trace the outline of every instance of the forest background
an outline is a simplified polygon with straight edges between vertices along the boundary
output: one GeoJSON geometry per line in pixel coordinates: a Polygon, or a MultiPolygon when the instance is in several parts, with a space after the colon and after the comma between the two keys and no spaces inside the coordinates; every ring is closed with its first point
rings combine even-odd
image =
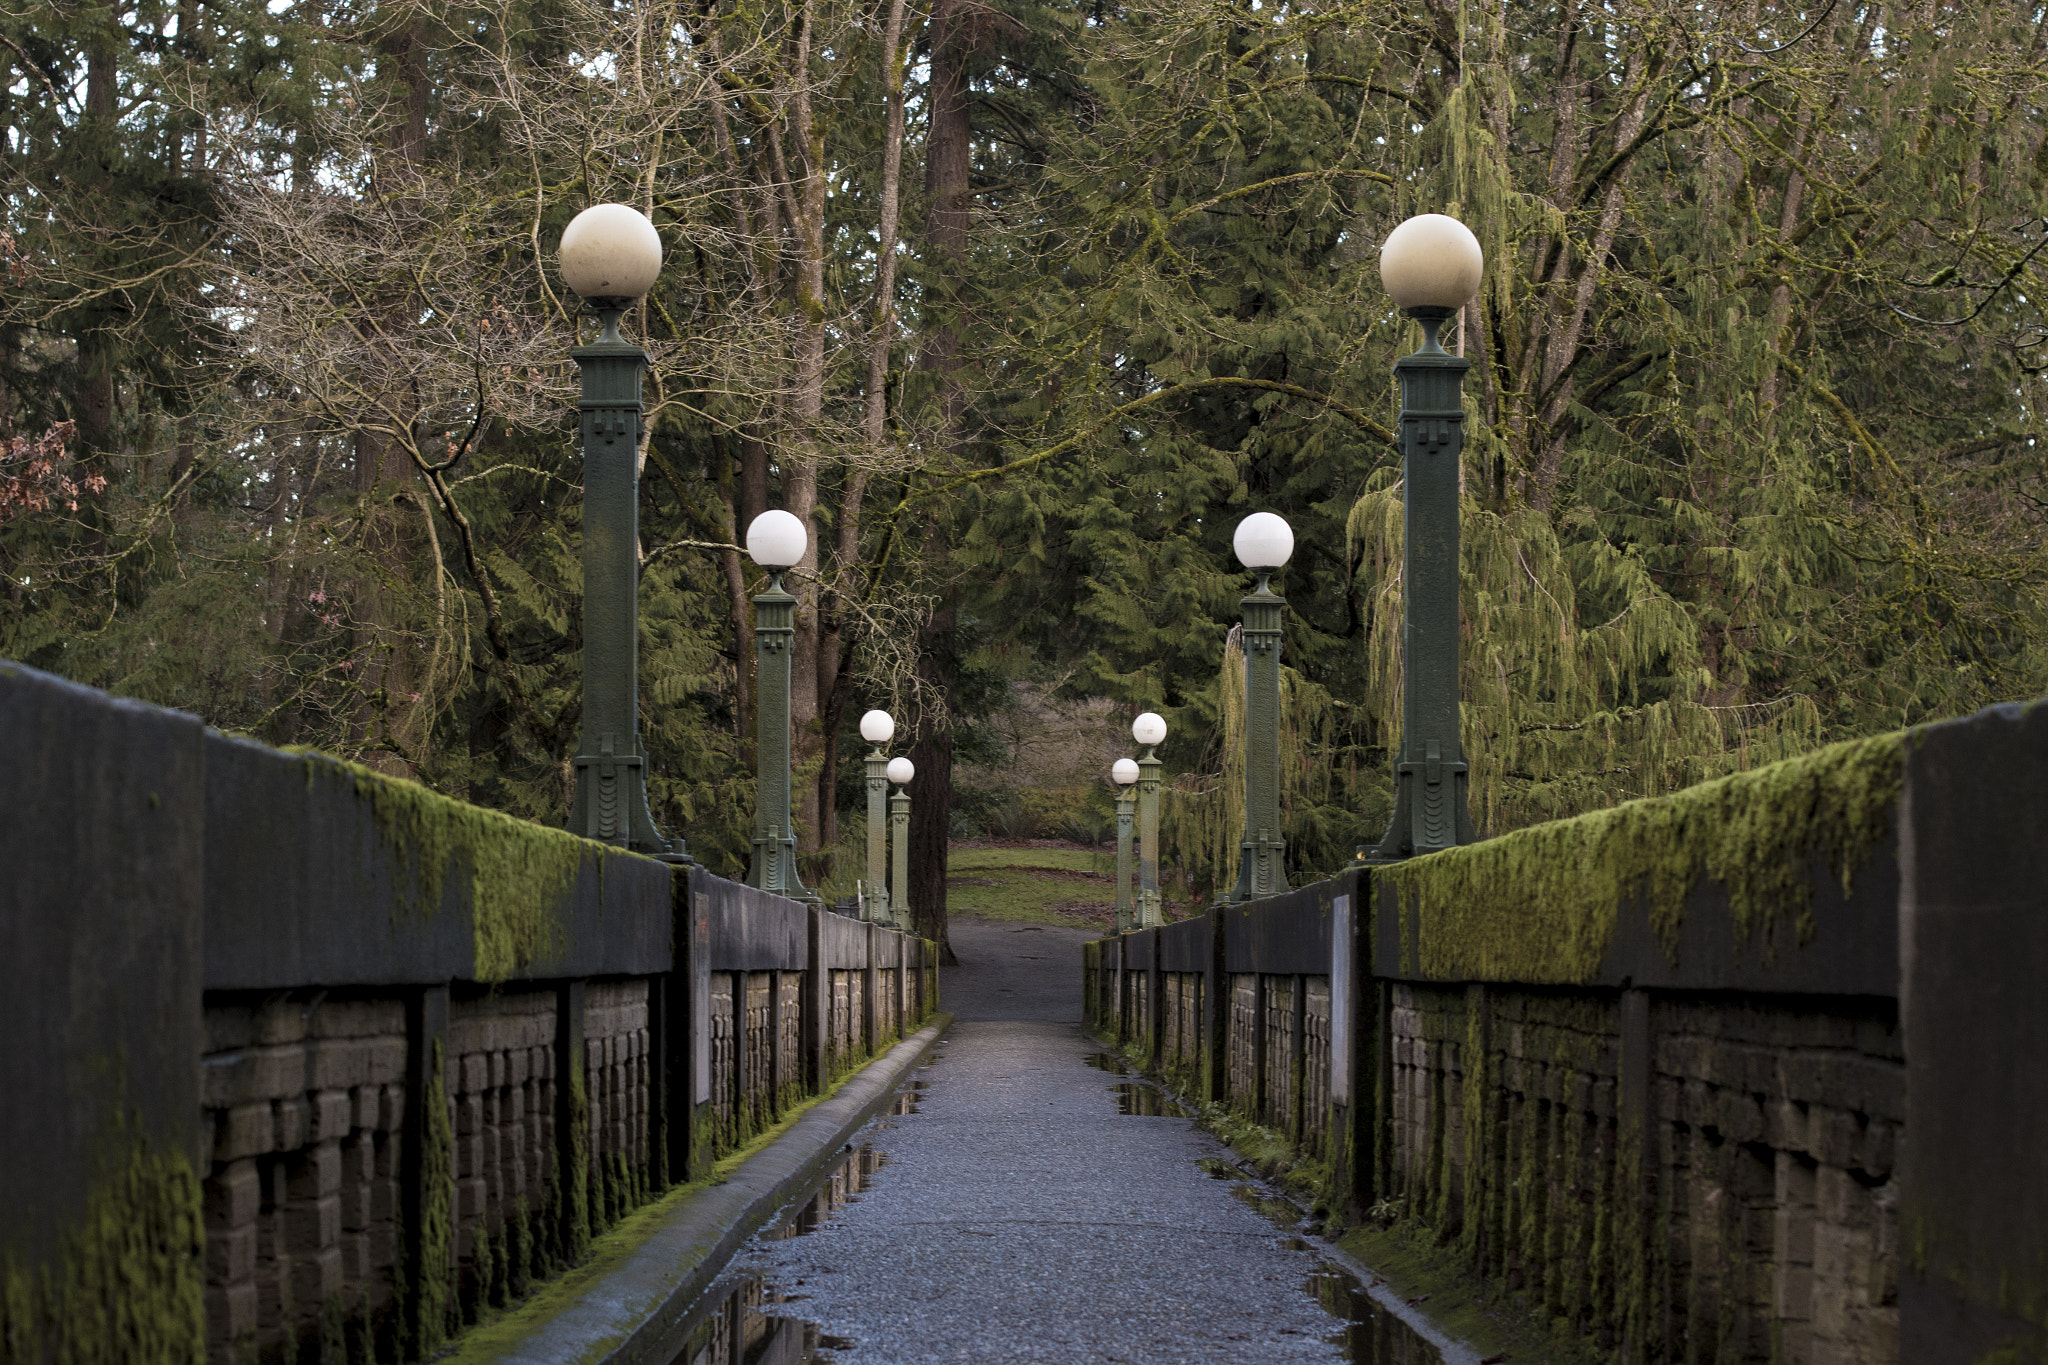
{"type": "MultiPolygon", "coordinates": [[[[913,904],[943,934],[946,839],[1016,818],[1017,793],[952,777],[1000,770],[1020,713],[1047,706],[1116,729],[1147,707],[1170,721],[1167,859],[1189,899],[1231,880],[1241,820],[1242,688],[1230,530],[1252,509],[1288,516],[1285,821],[1297,877],[1329,871],[1385,825],[1399,709],[1400,501],[1390,363],[1418,337],[1379,291],[1377,244],[1412,212],[1455,213],[1487,248],[1484,288],[1447,335],[1470,359],[1464,507],[1465,726],[1478,825],[1488,833],[1674,788],[1816,745],[2048,691],[2042,531],[2047,22],[2037,1],[1343,0],[434,0],[16,0],[0,12],[0,494],[0,654],[278,743],[316,746],[544,822],[563,818],[578,735],[580,480],[569,348],[588,331],[552,262],[561,227],[590,202],[632,202],[661,228],[668,264],[628,328],[652,353],[641,495],[643,720],[656,818],[717,871],[740,872],[752,825],[751,568],[735,533],[771,505],[811,525],[795,654],[799,829],[812,881],[851,890],[840,825],[859,796],[857,714],[894,709],[917,767],[913,904]]],[[[1060,796],[1082,820],[1101,795],[1060,796]]]]}

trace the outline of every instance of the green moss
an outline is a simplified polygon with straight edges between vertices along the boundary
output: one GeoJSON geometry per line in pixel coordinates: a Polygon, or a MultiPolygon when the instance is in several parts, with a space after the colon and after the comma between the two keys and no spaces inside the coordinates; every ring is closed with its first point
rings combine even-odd
{"type": "Polygon", "coordinates": [[[591,1194],[592,1172],[588,1154],[589,1116],[584,1060],[579,1047],[570,1058],[567,1070],[568,1108],[566,1131],[556,1137],[566,1155],[566,1173],[560,1183],[560,1200],[557,1212],[557,1234],[561,1260],[568,1265],[578,1265],[588,1257],[591,1238],[591,1194]]]}
{"type": "Polygon", "coordinates": [[[1426,1313],[1441,1330],[1472,1348],[1478,1356],[1519,1361],[1542,1361],[1552,1365],[1592,1365],[1610,1358],[1591,1343],[1531,1309],[1503,1291],[1499,1283],[1466,1275],[1457,1248],[1440,1244],[1429,1229],[1409,1220],[1391,1227],[1361,1226],[1345,1232],[1338,1244],[1387,1282],[1388,1287],[1405,1300],[1427,1298],[1426,1313]]]}
{"type": "Polygon", "coordinates": [[[0,1358],[23,1361],[59,1360],[77,1365],[117,1365],[121,1362],[203,1362],[206,1355],[206,1323],[203,1296],[204,1238],[200,1181],[187,1157],[180,1151],[157,1152],[124,1120],[107,1137],[77,1223],[61,1236],[56,1254],[39,1266],[21,1266],[10,1256],[0,1268],[0,1358]]]}
{"type": "Polygon", "coordinates": [[[524,1295],[537,1273],[534,1257],[535,1248],[530,1216],[524,1197],[516,1201],[513,1211],[506,1221],[507,1263],[504,1299],[493,1299],[493,1306],[500,1306],[524,1295]]]}
{"type": "Polygon", "coordinates": [[[1902,785],[1904,732],[1836,746],[1674,793],[1523,830],[1378,871],[1400,899],[1402,969],[1444,979],[1583,984],[1597,974],[1624,903],[1642,899],[1667,954],[1675,954],[1687,892],[1704,876],[1726,887],[1738,942],[1758,938],[1768,959],[1789,930],[1802,944],[1812,935],[1810,866],[1817,857],[1850,889],[1854,874],[1883,838],[1902,785]]]}
{"type": "Polygon", "coordinates": [[[415,1357],[427,1356],[460,1326],[455,1276],[453,1144],[445,1083],[443,1042],[437,1038],[432,1046],[431,1071],[421,1123],[419,1159],[422,1167],[422,1196],[419,1267],[402,1267],[398,1281],[410,1296],[405,1316],[407,1341],[415,1357]]]}
{"type": "Polygon", "coordinates": [[[560,906],[587,862],[603,868],[605,854],[619,852],[609,846],[440,795],[416,783],[391,777],[313,751],[296,751],[307,766],[309,788],[319,779],[350,783],[357,798],[367,804],[380,831],[413,876],[399,891],[407,910],[428,917],[439,911],[449,876],[468,878],[464,888],[472,912],[476,981],[500,982],[534,965],[560,959],[568,947],[560,906]]]}

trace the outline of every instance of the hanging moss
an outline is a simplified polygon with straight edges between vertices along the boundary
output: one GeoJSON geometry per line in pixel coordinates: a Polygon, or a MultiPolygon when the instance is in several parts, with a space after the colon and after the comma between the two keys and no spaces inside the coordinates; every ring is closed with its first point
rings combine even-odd
{"type": "Polygon", "coordinates": [[[417,783],[391,777],[318,753],[300,750],[310,786],[320,777],[352,783],[355,795],[368,806],[379,829],[413,876],[398,891],[408,912],[427,918],[439,911],[449,876],[466,877],[473,924],[476,980],[487,983],[502,981],[533,965],[560,958],[568,947],[560,908],[586,863],[596,863],[601,873],[609,846],[434,793],[417,783]]]}
{"type": "Polygon", "coordinates": [[[1474,845],[1416,859],[1374,874],[1392,883],[1403,909],[1402,968],[1446,979],[1511,980],[1534,983],[1584,983],[1597,973],[1624,903],[1642,899],[1667,955],[1675,956],[1686,894],[1703,875],[1727,888],[1737,941],[1760,937],[1767,957],[1788,928],[1802,944],[1813,934],[1811,864],[1817,857],[1851,890],[1853,875],[1883,838],[1903,781],[1903,732],[1838,745],[1674,793],[1519,831],[1474,845]],[[1420,931],[1411,942],[1405,928],[1412,915],[1420,931]]]}
{"type": "Polygon", "coordinates": [[[203,1288],[204,1237],[200,1180],[182,1151],[156,1152],[126,1121],[111,1132],[76,1225],[62,1237],[56,1254],[38,1267],[23,1267],[10,1256],[4,1266],[4,1293],[0,1293],[0,1359],[26,1361],[60,1360],[81,1365],[116,1365],[120,1362],[202,1362],[207,1352],[203,1288]]]}

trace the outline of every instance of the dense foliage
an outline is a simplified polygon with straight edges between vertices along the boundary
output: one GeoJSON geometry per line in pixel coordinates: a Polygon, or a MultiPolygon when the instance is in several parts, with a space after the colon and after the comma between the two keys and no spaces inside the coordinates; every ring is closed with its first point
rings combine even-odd
{"type": "MultiPolygon", "coordinates": [[[[1653,793],[1838,740],[2048,690],[2041,534],[2046,18],[2036,0],[1797,5],[1339,0],[1278,4],[788,0],[599,6],[570,0],[378,5],[126,0],[0,16],[5,221],[0,223],[0,653],[274,740],[315,745],[518,814],[559,819],[579,725],[579,486],[569,349],[582,323],[549,258],[563,223],[591,201],[635,202],[663,228],[669,265],[631,327],[654,354],[643,481],[643,705],[657,816],[720,870],[738,870],[751,824],[750,568],[734,541],[755,511],[786,505],[814,527],[796,652],[801,824],[813,876],[830,879],[861,709],[892,704],[914,721],[922,848],[945,839],[953,758],[989,759],[989,718],[1019,678],[1168,715],[1170,854],[1194,894],[1232,876],[1238,805],[1234,522],[1256,508],[1290,517],[1287,833],[1300,876],[1338,864],[1385,822],[1399,698],[1399,482],[1390,363],[1416,336],[1378,289],[1376,244],[1411,212],[1457,213],[1487,246],[1486,284],[1448,335],[1475,363],[1467,382],[1465,720],[1479,825],[1490,833],[1653,793]]],[[[937,873],[916,900],[942,915],[937,873]]]]}

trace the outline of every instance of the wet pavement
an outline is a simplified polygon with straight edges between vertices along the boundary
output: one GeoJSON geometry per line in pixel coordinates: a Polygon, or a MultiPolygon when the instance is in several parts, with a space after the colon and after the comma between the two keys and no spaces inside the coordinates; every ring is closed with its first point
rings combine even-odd
{"type": "Polygon", "coordinates": [[[935,1362],[1370,1362],[1374,1365],[1433,1365],[1441,1358],[1290,1227],[1292,1210],[1238,1172],[1232,1152],[1194,1126],[1169,1096],[1121,1068],[1080,1030],[1080,931],[958,920],[951,933],[963,966],[945,971],[941,1000],[957,1017],[943,1042],[816,1192],[748,1247],[714,1293],[677,1365],[815,1361],[859,1365],[935,1362]]]}

